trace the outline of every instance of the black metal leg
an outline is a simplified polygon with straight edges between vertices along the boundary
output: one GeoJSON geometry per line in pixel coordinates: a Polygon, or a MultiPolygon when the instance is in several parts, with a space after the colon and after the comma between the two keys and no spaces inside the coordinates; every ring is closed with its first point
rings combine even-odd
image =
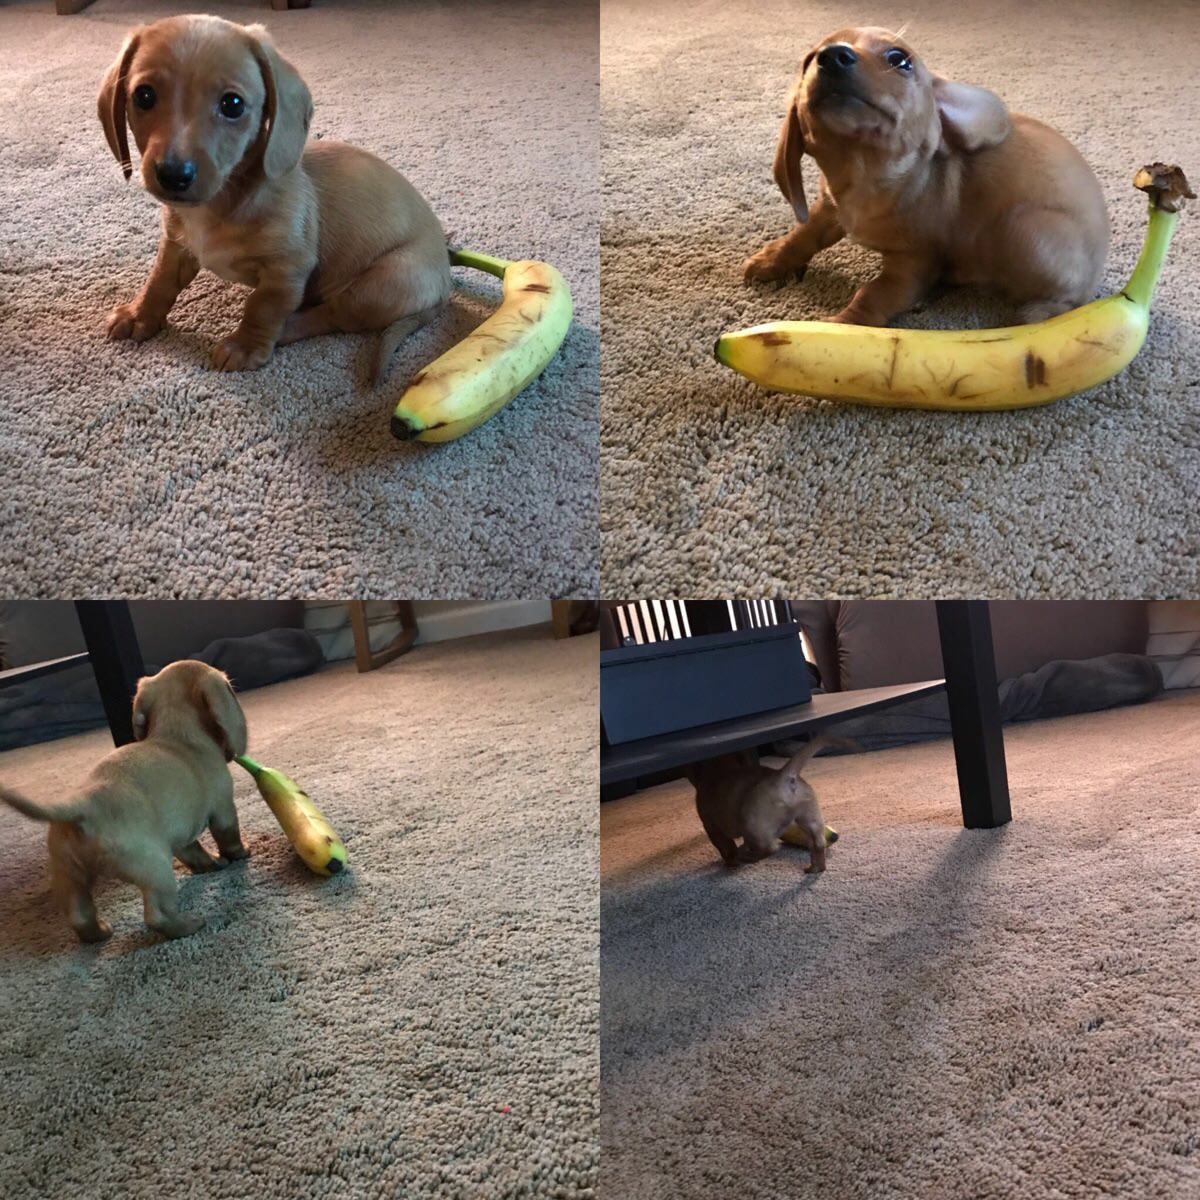
{"type": "Polygon", "coordinates": [[[145,671],[127,601],[76,601],[76,609],[114,742],[119,746],[134,741],[131,703],[139,679],[145,671]]]}
{"type": "Polygon", "coordinates": [[[938,601],[936,605],[964,825],[968,828],[994,828],[1012,820],[989,613],[987,601],[938,601]]]}

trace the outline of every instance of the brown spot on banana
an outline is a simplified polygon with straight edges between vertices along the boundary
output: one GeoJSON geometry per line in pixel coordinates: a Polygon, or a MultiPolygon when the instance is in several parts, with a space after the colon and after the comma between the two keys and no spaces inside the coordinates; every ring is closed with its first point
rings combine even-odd
{"type": "Polygon", "coordinates": [[[790,340],[786,335],[773,331],[769,331],[754,335],[763,345],[771,347],[790,344],[790,340]]]}
{"type": "Polygon", "coordinates": [[[522,290],[528,292],[535,292],[545,294],[549,294],[551,290],[548,285],[537,283],[531,283],[526,285],[522,290]]]}
{"type": "Polygon", "coordinates": [[[893,349],[891,361],[887,378],[887,386],[890,390],[893,385],[896,366],[901,342],[899,337],[893,337],[893,349]]]}
{"type": "Polygon", "coordinates": [[[1036,386],[1045,386],[1047,381],[1045,360],[1036,355],[1032,351],[1028,351],[1025,360],[1026,383],[1028,388],[1032,389],[1036,386]]]}

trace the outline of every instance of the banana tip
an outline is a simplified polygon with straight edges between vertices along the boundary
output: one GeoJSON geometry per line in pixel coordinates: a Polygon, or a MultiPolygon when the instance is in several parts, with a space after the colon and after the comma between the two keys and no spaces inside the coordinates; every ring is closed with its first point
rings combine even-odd
{"type": "Polygon", "coordinates": [[[416,439],[422,430],[418,428],[405,418],[396,413],[392,414],[390,425],[392,434],[399,440],[407,441],[416,439]]]}
{"type": "Polygon", "coordinates": [[[327,869],[330,875],[338,874],[344,869],[345,865],[343,860],[336,858],[331,858],[327,865],[327,869]]]}
{"type": "Polygon", "coordinates": [[[725,356],[724,349],[725,339],[723,335],[716,339],[713,348],[713,353],[716,360],[728,366],[725,356]]]}

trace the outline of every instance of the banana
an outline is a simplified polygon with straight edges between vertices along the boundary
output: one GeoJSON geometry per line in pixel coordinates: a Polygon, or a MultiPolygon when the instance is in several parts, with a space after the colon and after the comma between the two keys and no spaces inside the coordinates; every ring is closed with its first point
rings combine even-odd
{"type": "Polygon", "coordinates": [[[503,300],[496,312],[460,342],[418,373],[396,405],[390,427],[397,438],[439,443],[456,439],[490,418],[540,374],[563,342],[572,319],[572,294],[560,273],[548,263],[530,260],[510,262],[467,251],[451,251],[451,263],[483,270],[503,279],[503,300]]]}
{"type": "Polygon", "coordinates": [[[260,792],[302,860],[314,872],[327,876],[344,870],[347,857],[345,846],[323,815],[295,782],[278,770],[263,766],[243,754],[235,759],[255,780],[260,792]]]}
{"type": "Polygon", "coordinates": [[[961,331],[880,328],[812,321],[777,321],[721,336],[715,346],[716,359],[753,381],[771,389],[882,406],[967,411],[1013,409],[1045,404],[1100,384],[1124,368],[1140,350],[1147,335],[1150,303],[1184,198],[1195,198],[1180,168],[1157,163],[1143,168],[1134,178],[1134,186],[1150,194],[1149,222],[1143,248],[1128,284],[1120,292],[1043,321],[1021,326],[961,331]]]}
{"type": "MultiPolygon", "coordinates": [[[[780,836],[781,840],[789,844],[811,849],[812,841],[807,831],[802,827],[794,823],[786,828],[780,836]]],[[[831,827],[826,825],[824,831],[827,846],[831,846],[839,840],[839,834],[831,827]]]]}

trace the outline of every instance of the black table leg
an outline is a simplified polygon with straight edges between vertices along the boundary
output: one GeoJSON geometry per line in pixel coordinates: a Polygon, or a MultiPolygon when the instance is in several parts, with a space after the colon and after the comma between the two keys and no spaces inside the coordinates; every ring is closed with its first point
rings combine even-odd
{"type": "Polygon", "coordinates": [[[119,746],[134,741],[131,703],[139,679],[145,671],[127,601],[76,601],[76,609],[106,715],[115,744],[119,746]]]}
{"type": "Polygon", "coordinates": [[[964,825],[968,828],[994,828],[1012,820],[988,605],[987,601],[938,601],[936,605],[964,825]]]}

